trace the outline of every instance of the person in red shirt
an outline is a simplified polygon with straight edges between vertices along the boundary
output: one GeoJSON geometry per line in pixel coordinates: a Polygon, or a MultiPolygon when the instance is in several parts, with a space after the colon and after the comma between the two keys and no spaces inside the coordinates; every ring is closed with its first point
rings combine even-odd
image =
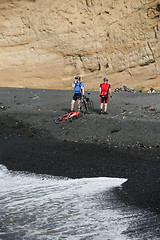
{"type": "Polygon", "coordinates": [[[107,114],[107,110],[108,102],[109,97],[112,97],[111,86],[112,85],[108,84],[108,79],[106,78],[103,79],[104,82],[101,84],[100,85],[99,91],[100,97],[100,114],[105,113],[103,114],[107,114]],[[104,111],[103,113],[103,109],[104,107],[104,111]]]}

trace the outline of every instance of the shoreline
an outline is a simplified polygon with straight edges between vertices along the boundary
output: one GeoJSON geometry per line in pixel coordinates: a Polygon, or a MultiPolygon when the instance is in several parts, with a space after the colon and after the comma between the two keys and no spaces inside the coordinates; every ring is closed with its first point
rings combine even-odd
{"type": "Polygon", "coordinates": [[[109,103],[107,116],[102,116],[98,115],[99,103],[98,93],[94,92],[90,95],[94,103],[94,112],[71,123],[64,123],[57,125],[54,122],[54,118],[62,114],[69,109],[72,96],[72,91],[67,91],[39,89],[28,89],[0,88],[1,96],[0,105],[5,107],[0,112],[0,130],[1,134],[0,141],[1,146],[0,157],[0,163],[6,166],[9,170],[24,171],[72,178],[93,177],[112,177],[127,178],[128,180],[123,186],[121,190],[117,190],[117,194],[119,198],[129,203],[155,211],[160,213],[160,194],[159,192],[160,180],[159,174],[160,170],[160,107],[158,99],[160,95],[137,94],[127,93],[113,93],[113,100],[109,103]]]}

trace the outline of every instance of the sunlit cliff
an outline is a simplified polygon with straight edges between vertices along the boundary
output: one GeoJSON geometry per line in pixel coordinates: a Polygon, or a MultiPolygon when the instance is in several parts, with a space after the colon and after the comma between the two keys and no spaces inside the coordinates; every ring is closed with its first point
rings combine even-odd
{"type": "Polygon", "coordinates": [[[75,75],[81,75],[87,89],[98,89],[99,84],[104,77],[108,77],[113,88],[124,85],[145,90],[151,88],[160,89],[160,2],[156,0],[60,0],[0,0],[0,87],[20,87],[43,88],[70,89],[72,80],[75,75]]]}

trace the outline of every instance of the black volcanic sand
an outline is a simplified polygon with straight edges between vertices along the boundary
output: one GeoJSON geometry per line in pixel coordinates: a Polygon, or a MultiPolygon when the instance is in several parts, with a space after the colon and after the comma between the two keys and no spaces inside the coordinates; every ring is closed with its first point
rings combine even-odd
{"type": "Polygon", "coordinates": [[[160,94],[134,93],[113,93],[113,97],[108,106],[108,115],[99,115],[99,97],[98,92],[92,92],[90,96],[94,103],[94,112],[71,122],[64,121],[59,124],[55,124],[54,120],[60,115],[70,110],[70,103],[73,93],[72,91],[5,88],[0,88],[0,163],[4,165],[11,170],[32,172],[42,174],[47,174],[72,178],[95,177],[116,177],[129,179],[120,189],[114,189],[119,198],[127,203],[147,208],[153,211],[160,212],[160,94]]]}

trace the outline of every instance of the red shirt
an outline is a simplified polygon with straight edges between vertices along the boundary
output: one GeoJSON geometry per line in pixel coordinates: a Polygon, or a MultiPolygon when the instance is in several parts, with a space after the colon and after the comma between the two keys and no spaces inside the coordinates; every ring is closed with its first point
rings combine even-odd
{"type": "Polygon", "coordinates": [[[101,91],[100,95],[108,95],[108,92],[110,88],[110,84],[106,83],[101,83],[103,84],[100,84],[101,91]]]}

